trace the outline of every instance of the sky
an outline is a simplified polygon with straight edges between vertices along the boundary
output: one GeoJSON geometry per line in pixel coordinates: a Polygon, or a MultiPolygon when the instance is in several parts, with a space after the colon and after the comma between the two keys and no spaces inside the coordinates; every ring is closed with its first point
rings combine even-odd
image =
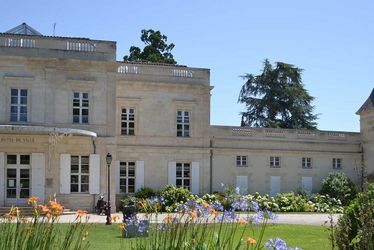
{"type": "Polygon", "coordinates": [[[302,77],[304,86],[314,98],[315,113],[319,114],[318,129],[341,131],[359,131],[359,117],[355,113],[369,96],[373,88],[374,58],[374,1],[326,0],[303,1],[297,0],[271,0],[265,1],[239,0],[225,1],[221,0],[157,1],[133,0],[113,1],[33,0],[0,0],[0,33],[25,22],[44,35],[53,35],[53,27],[56,22],[55,36],[84,37],[100,40],[117,41],[117,60],[122,60],[132,45],[142,47],[140,36],[141,29],[152,29],[160,31],[168,37],[168,42],[176,45],[172,52],[178,64],[210,69],[212,90],[211,105],[211,125],[222,125],[239,126],[241,119],[240,112],[244,111],[244,105],[237,103],[239,93],[244,81],[240,76],[248,73],[259,74],[267,57],[273,64],[278,61],[288,63],[304,69],[302,77]]]}

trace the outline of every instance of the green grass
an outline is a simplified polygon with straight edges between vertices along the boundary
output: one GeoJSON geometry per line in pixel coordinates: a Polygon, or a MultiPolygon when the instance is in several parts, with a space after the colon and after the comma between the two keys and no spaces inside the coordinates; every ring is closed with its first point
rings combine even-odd
{"type": "MultiPolygon", "coordinates": [[[[288,247],[299,247],[305,250],[319,249],[329,249],[328,233],[324,227],[320,226],[292,225],[277,224],[271,225],[266,228],[263,244],[270,238],[274,238],[279,237],[286,241],[288,247]]],[[[88,238],[90,245],[89,249],[114,249],[112,250],[121,249],[129,249],[131,242],[136,239],[123,239],[119,230],[118,225],[114,224],[109,226],[104,224],[92,224],[89,230],[89,236],[88,238]]],[[[245,232],[245,236],[251,236],[251,231],[245,232]]],[[[258,230],[256,230],[254,239],[258,234],[258,230]]],[[[239,233],[235,236],[238,238],[240,237],[239,233]]]]}

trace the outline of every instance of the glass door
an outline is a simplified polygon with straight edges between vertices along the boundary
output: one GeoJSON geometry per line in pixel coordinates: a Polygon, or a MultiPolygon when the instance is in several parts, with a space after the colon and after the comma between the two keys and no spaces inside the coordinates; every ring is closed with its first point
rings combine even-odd
{"type": "Polygon", "coordinates": [[[30,196],[30,155],[7,155],[6,181],[6,205],[27,205],[27,200],[30,196]]]}

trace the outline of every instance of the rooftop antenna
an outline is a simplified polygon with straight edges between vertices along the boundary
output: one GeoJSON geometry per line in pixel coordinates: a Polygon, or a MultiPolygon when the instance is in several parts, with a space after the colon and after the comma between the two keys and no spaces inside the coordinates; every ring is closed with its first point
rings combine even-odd
{"type": "Polygon", "coordinates": [[[56,23],[54,23],[53,28],[53,36],[55,36],[55,33],[56,23]]]}

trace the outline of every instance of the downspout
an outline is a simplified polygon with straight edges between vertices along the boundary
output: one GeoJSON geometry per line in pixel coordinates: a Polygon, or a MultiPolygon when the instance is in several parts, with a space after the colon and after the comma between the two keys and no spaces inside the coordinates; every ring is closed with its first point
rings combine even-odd
{"type": "MultiPolygon", "coordinates": [[[[93,212],[96,213],[96,198],[95,196],[97,195],[93,194],[92,193],[93,204],[92,209],[93,207],[93,212]]],[[[96,143],[95,139],[97,138],[93,137],[92,137],[93,153],[94,154],[96,154],[96,143]]]]}
{"type": "Polygon", "coordinates": [[[210,139],[210,189],[209,189],[210,191],[208,192],[212,193],[212,187],[213,175],[212,177],[213,173],[213,151],[212,147],[213,143],[212,144],[212,139],[210,139]]]}

